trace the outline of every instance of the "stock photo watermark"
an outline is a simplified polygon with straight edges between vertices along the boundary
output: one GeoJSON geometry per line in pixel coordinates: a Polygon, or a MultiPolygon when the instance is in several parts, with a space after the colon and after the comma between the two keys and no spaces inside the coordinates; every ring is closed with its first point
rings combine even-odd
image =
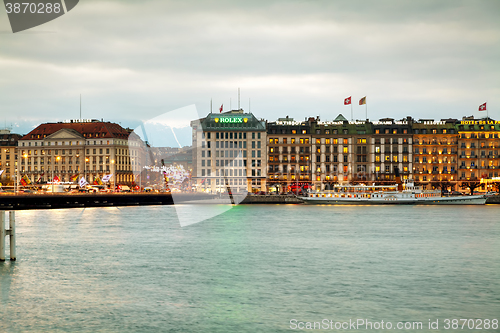
{"type": "Polygon", "coordinates": [[[67,13],[75,7],[79,2],[79,0],[39,0],[25,1],[4,0],[5,9],[8,16],[13,33],[15,33],[29,29],[44,24],[57,18],[67,13]]]}

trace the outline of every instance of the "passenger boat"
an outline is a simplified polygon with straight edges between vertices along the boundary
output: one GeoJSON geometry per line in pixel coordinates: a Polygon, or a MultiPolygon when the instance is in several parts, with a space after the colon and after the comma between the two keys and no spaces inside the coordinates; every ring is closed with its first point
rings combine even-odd
{"type": "Polygon", "coordinates": [[[415,186],[413,180],[406,180],[404,184],[400,180],[398,173],[396,173],[396,185],[387,186],[365,185],[335,185],[333,189],[329,190],[314,192],[310,192],[305,196],[301,198],[306,204],[332,204],[361,205],[384,204],[409,204],[413,205],[417,204],[430,205],[445,204],[449,205],[453,204],[468,205],[484,205],[488,196],[482,195],[448,196],[442,196],[440,190],[425,190],[419,186],[415,186]]]}

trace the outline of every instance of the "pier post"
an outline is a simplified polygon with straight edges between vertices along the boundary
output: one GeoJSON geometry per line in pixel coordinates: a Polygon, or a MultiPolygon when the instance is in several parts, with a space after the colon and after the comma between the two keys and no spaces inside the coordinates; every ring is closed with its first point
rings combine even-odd
{"type": "Polygon", "coordinates": [[[16,251],[15,247],[16,243],[15,234],[15,211],[9,211],[9,229],[5,229],[5,212],[0,210],[0,261],[5,261],[5,245],[6,241],[5,240],[6,236],[10,236],[10,257],[11,261],[16,261],[16,251]]]}
{"type": "Polygon", "coordinates": [[[16,258],[16,246],[15,225],[15,211],[9,211],[9,218],[10,238],[10,260],[15,262],[16,258]]]}
{"type": "Polygon", "coordinates": [[[5,224],[5,219],[4,221],[5,216],[4,211],[0,211],[0,261],[5,261],[5,239],[6,235],[5,224]]]}

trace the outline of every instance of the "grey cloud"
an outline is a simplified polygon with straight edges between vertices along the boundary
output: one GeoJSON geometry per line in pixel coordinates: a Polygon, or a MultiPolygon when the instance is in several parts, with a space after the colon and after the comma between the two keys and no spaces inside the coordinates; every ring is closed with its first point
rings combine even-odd
{"type": "MultiPolygon", "coordinates": [[[[21,117],[43,121],[68,118],[78,114],[78,95],[84,94],[84,114],[130,123],[195,103],[201,112],[208,111],[210,97],[218,107],[222,103],[236,105],[236,88],[242,87],[243,107],[248,106],[248,97],[252,97],[252,110],[259,116],[271,119],[288,114],[300,119],[311,114],[333,117],[340,112],[349,113],[341,103],[344,97],[353,95],[354,99],[367,95],[371,118],[414,116],[460,117],[474,112],[486,98],[492,106],[500,105],[499,92],[500,23],[498,17],[500,2],[492,1],[284,1],[89,1],[82,2],[68,14],[40,28],[56,32],[51,34],[0,34],[0,89],[0,110],[10,118],[21,117]]],[[[359,107],[354,110],[362,118],[365,111],[359,107]]],[[[0,22],[4,22],[5,13],[0,13],[0,22]]]]}

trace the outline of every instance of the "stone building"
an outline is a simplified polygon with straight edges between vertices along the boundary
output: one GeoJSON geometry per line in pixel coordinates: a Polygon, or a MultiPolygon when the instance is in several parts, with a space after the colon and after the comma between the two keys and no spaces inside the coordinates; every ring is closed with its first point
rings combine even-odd
{"type": "Polygon", "coordinates": [[[191,122],[193,149],[193,166],[192,179],[197,191],[202,191],[214,193],[226,191],[228,186],[235,192],[254,192],[266,190],[267,168],[266,139],[267,141],[265,121],[258,119],[252,114],[239,109],[221,113],[210,113],[205,117],[191,122]]]}

